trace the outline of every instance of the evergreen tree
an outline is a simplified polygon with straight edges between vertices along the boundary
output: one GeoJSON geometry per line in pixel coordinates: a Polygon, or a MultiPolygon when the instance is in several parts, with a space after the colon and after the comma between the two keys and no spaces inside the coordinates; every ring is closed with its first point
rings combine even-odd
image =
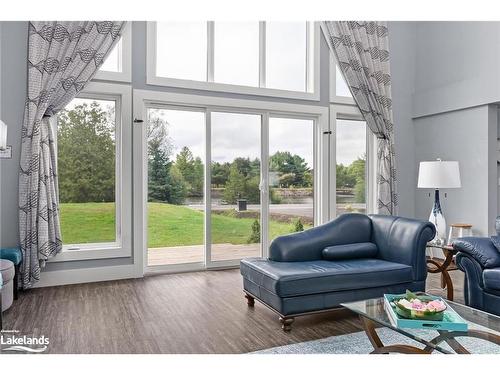
{"type": "Polygon", "coordinates": [[[176,165],[179,171],[187,185],[188,190],[188,194],[192,196],[203,196],[203,179],[204,173],[202,159],[198,157],[194,158],[192,152],[188,147],[184,146],[181,150],[176,157],[176,165]]]}
{"type": "Polygon", "coordinates": [[[231,166],[228,179],[224,189],[223,198],[228,204],[235,204],[237,199],[241,198],[245,198],[245,177],[238,169],[238,168],[235,162],[231,166]]]}
{"type": "Polygon", "coordinates": [[[148,123],[148,200],[153,201],[166,202],[174,204],[182,204],[187,194],[187,187],[182,175],[170,160],[172,149],[172,144],[167,131],[168,123],[159,116],[157,116],[153,113],[150,117],[148,123]]]}
{"type": "Polygon", "coordinates": [[[247,243],[251,244],[252,243],[259,243],[260,241],[260,224],[258,220],[256,218],[252,224],[252,231],[247,241],[247,243]]]}

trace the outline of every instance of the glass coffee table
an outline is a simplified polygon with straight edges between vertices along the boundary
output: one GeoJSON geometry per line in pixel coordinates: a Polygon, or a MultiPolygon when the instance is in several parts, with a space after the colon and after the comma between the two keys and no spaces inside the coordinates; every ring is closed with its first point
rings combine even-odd
{"type": "Polygon", "coordinates": [[[462,354],[475,353],[474,348],[481,347],[484,354],[486,347],[486,352],[500,353],[500,317],[450,301],[446,301],[457,313],[469,323],[469,328],[468,332],[399,328],[392,324],[384,308],[384,298],[377,298],[361,301],[341,304],[342,306],[358,314],[369,339],[374,348],[372,354],[402,353],[409,354],[429,354],[435,351],[447,354],[457,353],[462,354]],[[398,344],[384,345],[376,330],[377,325],[383,326],[411,339],[415,343],[411,345],[402,343],[398,344]],[[480,340],[486,340],[488,345],[482,345],[480,340]],[[419,344],[420,347],[414,346],[419,344]]]}

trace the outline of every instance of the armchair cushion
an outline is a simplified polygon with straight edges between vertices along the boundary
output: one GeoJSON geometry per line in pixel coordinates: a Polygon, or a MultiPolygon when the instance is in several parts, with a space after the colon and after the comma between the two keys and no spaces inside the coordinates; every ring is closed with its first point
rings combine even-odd
{"type": "Polygon", "coordinates": [[[485,288],[487,289],[496,290],[500,290],[500,268],[497,268],[493,269],[488,269],[484,270],[483,275],[483,283],[485,288]]]}
{"type": "Polygon", "coordinates": [[[500,252],[493,244],[490,238],[486,237],[464,237],[454,241],[453,246],[455,250],[468,254],[480,264],[484,268],[493,268],[500,267],[500,252]]]}
{"type": "Polygon", "coordinates": [[[301,262],[274,262],[259,258],[248,258],[241,261],[240,267],[241,273],[246,279],[262,287],[268,291],[280,297],[287,297],[350,290],[355,290],[401,284],[412,282],[412,267],[377,259],[361,259],[337,261],[328,261],[324,260],[301,262]]]}
{"type": "Polygon", "coordinates": [[[322,250],[322,255],[323,259],[328,260],[343,260],[348,259],[371,258],[376,258],[378,250],[376,245],[371,242],[363,242],[361,243],[329,246],[322,250]]]}

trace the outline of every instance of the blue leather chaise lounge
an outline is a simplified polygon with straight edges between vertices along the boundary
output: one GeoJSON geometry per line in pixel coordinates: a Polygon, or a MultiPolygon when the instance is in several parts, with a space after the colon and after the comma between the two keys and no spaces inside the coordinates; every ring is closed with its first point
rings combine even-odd
{"type": "Polygon", "coordinates": [[[434,238],[436,230],[433,223],[398,217],[379,215],[345,214],[328,223],[300,232],[278,237],[271,243],[269,259],[259,258],[249,258],[241,261],[240,270],[243,277],[243,286],[248,305],[253,307],[255,298],[279,315],[283,330],[289,332],[295,316],[324,311],[338,307],[342,303],[371,298],[381,297],[385,293],[404,293],[407,288],[413,291],[424,291],[427,273],[425,254],[426,243],[434,238]]]}
{"type": "Polygon", "coordinates": [[[464,284],[464,297],[466,305],[500,316],[500,251],[494,245],[491,238],[485,237],[463,237],[453,242],[454,249],[458,251],[456,258],[456,262],[459,269],[465,273],[464,284]]]}

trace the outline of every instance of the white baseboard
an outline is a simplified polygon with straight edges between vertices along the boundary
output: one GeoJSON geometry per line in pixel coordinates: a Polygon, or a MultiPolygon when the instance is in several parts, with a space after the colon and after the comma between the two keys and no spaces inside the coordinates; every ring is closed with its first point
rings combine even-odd
{"type": "Polygon", "coordinates": [[[43,272],[41,274],[40,281],[34,285],[34,288],[48,287],[55,286],[106,281],[124,279],[139,278],[143,278],[143,272],[135,265],[130,265],[112,266],[76,269],[63,270],[43,272]]]}

